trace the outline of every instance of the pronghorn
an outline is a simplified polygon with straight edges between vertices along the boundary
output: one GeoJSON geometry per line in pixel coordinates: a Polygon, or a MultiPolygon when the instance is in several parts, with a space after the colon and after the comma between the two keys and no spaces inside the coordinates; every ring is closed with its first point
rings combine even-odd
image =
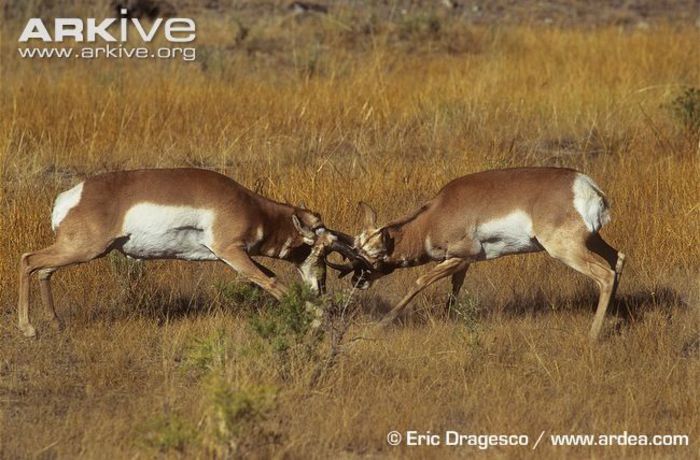
{"type": "Polygon", "coordinates": [[[346,235],[339,235],[325,228],[319,214],[270,200],[245,188],[226,176],[209,170],[184,169],[150,169],[114,172],[93,176],[57,196],[50,221],[56,236],[55,243],[48,247],[21,255],[19,279],[19,327],[27,337],[35,336],[35,330],[29,321],[29,276],[38,272],[43,303],[57,325],[63,326],[54,309],[50,283],[52,273],[59,268],[96,259],[114,250],[136,259],[179,259],[195,261],[222,261],[279,299],[285,294],[286,288],[272,272],[251,258],[258,255],[286,260],[296,265],[304,281],[316,292],[323,292],[326,274],[325,257],[329,252],[336,251],[354,260],[346,235]]]}
{"type": "Polygon", "coordinates": [[[362,202],[365,215],[364,228],[355,239],[355,249],[373,266],[369,272],[349,265],[328,264],[345,275],[354,269],[353,282],[365,289],[375,280],[399,268],[439,262],[431,271],[417,279],[416,283],[382,321],[382,325],[388,325],[422,289],[442,278],[451,276],[452,288],[447,305],[458,295],[470,263],[482,260],[488,260],[511,254],[545,251],[550,255],[594,280],[600,289],[599,301],[590,333],[591,340],[598,337],[608,305],[619,281],[625,256],[607,244],[597,232],[610,220],[608,205],[604,194],[591,178],[575,170],[558,168],[516,168],[481,172],[456,179],[447,184],[434,198],[412,213],[381,227],[377,227],[375,211],[362,202]]]}

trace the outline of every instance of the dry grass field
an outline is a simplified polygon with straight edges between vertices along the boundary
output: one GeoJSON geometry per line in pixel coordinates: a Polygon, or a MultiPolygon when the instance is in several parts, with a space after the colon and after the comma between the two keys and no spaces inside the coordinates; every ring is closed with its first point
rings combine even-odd
{"type": "MultiPolygon", "coordinates": [[[[0,83],[0,458],[198,458],[461,457],[483,452],[476,447],[390,447],[385,439],[389,430],[529,435],[529,447],[492,447],[483,454],[495,458],[696,458],[700,449],[700,92],[700,30],[693,23],[660,21],[642,27],[606,25],[583,27],[534,24],[470,25],[437,9],[385,16],[350,12],[302,17],[282,13],[242,16],[203,11],[197,14],[197,61],[19,59],[16,40],[27,15],[3,22],[0,83]],[[364,333],[426,267],[400,271],[360,293],[333,277],[321,341],[310,339],[294,298],[281,306],[247,285],[221,264],[170,262],[131,263],[116,255],[60,272],[53,278],[57,307],[68,327],[56,332],[45,318],[35,283],[32,316],[39,338],[25,339],[16,327],[17,272],[20,253],[51,244],[50,211],[55,195],[88,175],[107,170],[190,165],[218,170],[269,197],[319,210],[328,226],[353,233],[359,228],[358,200],[375,205],[381,222],[402,215],[432,196],[448,180],[470,172],[509,166],[552,165],[578,168],[594,177],[611,199],[614,220],[601,233],[629,259],[599,345],[586,340],[597,294],[592,282],[543,254],[505,258],[471,267],[456,315],[446,318],[442,310],[449,283],[442,282],[420,294],[400,324],[373,340],[364,333]],[[691,444],[685,447],[554,447],[548,437],[557,434],[618,434],[686,434],[691,444]],[[534,452],[531,447],[543,430],[546,435],[534,452]]],[[[287,281],[297,280],[289,265],[269,263],[287,281]]]]}

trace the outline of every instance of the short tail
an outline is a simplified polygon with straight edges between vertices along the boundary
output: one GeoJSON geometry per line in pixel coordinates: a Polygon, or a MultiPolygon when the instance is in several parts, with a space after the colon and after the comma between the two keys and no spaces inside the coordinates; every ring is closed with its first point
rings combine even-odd
{"type": "Polygon", "coordinates": [[[611,220],[609,206],[607,199],[605,195],[590,177],[582,174],[578,174],[575,179],[573,184],[574,200],[574,207],[582,218],[585,225],[590,232],[595,233],[611,220]]]}

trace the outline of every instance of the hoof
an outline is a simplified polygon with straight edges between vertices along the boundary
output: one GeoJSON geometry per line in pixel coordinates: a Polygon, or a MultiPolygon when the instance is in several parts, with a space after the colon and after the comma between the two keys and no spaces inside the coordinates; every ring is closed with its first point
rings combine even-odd
{"type": "Polygon", "coordinates": [[[393,325],[395,318],[395,316],[390,316],[392,317],[387,317],[381,320],[376,326],[376,330],[379,331],[384,331],[388,329],[393,325]]]}
{"type": "Polygon", "coordinates": [[[618,256],[615,269],[616,274],[619,275],[621,274],[624,267],[625,259],[625,254],[621,253],[618,253],[618,256]]]}
{"type": "Polygon", "coordinates": [[[591,331],[588,336],[590,344],[591,343],[599,343],[601,338],[601,330],[599,330],[595,332],[591,331]]]}
{"type": "Polygon", "coordinates": [[[29,338],[37,336],[36,335],[36,330],[31,324],[28,324],[24,325],[20,325],[20,329],[25,337],[29,337],[29,338]]]}

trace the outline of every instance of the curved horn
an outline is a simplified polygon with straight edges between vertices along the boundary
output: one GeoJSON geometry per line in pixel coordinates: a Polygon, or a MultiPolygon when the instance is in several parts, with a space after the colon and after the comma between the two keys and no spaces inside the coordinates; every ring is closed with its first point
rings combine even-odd
{"type": "Polygon", "coordinates": [[[335,231],[331,232],[337,237],[340,242],[352,248],[354,244],[354,238],[351,236],[343,232],[333,230],[335,231]]]}
{"type": "Polygon", "coordinates": [[[360,258],[359,254],[348,245],[338,240],[333,242],[330,246],[330,252],[337,252],[343,256],[343,257],[352,261],[360,258]]]}
{"type": "Polygon", "coordinates": [[[339,271],[339,278],[342,278],[352,271],[365,270],[370,270],[370,264],[352,247],[354,242],[352,237],[342,232],[333,231],[333,235],[338,239],[330,245],[330,252],[337,252],[343,256],[348,262],[341,264],[334,263],[327,260],[327,254],[325,260],[326,264],[335,270],[339,271]]]}
{"type": "Polygon", "coordinates": [[[336,264],[327,260],[324,262],[330,267],[335,270],[339,272],[338,278],[342,278],[353,271],[354,271],[354,266],[350,263],[340,264],[336,264]]]}
{"type": "Polygon", "coordinates": [[[368,260],[363,257],[353,246],[353,241],[352,237],[341,233],[337,233],[338,240],[332,243],[329,250],[340,253],[344,257],[349,260],[352,265],[354,270],[362,269],[367,270],[371,270],[371,265],[368,260]]]}

